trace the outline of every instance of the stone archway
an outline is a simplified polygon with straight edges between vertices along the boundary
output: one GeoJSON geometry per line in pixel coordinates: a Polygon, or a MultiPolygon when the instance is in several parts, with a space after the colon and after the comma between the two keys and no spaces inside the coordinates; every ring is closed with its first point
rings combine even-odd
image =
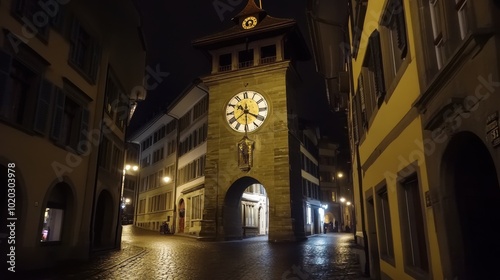
{"type": "Polygon", "coordinates": [[[269,204],[267,196],[263,186],[256,179],[249,177],[242,177],[234,182],[229,188],[224,199],[223,214],[223,225],[224,237],[226,240],[237,239],[259,235],[267,234],[269,230],[268,208],[269,204]],[[257,197],[256,193],[262,193],[265,198],[265,203],[261,204],[257,203],[257,197]],[[248,191],[247,188],[255,188],[255,191],[248,191]],[[252,195],[255,195],[256,199],[247,198],[252,195]],[[244,194],[251,193],[244,196],[244,194]]]}
{"type": "Polygon", "coordinates": [[[112,197],[109,191],[103,190],[99,195],[97,203],[95,215],[94,230],[94,247],[101,247],[112,246],[114,241],[112,236],[113,230],[112,225],[116,223],[113,220],[113,214],[115,209],[112,197]]]}
{"type": "Polygon", "coordinates": [[[492,231],[500,222],[500,188],[494,163],[488,149],[478,137],[471,133],[463,132],[455,135],[450,141],[443,155],[441,165],[441,181],[442,191],[439,198],[442,205],[444,228],[443,232],[439,232],[441,242],[445,241],[450,267],[447,269],[454,279],[488,279],[497,273],[496,267],[500,260],[498,253],[500,249],[500,240],[492,231]]]}

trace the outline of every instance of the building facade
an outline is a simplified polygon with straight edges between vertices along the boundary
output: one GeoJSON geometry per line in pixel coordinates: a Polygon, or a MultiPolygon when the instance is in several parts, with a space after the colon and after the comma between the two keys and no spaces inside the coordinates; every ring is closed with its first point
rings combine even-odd
{"type": "Polygon", "coordinates": [[[497,224],[500,198],[499,179],[498,99],[499,73],[499,5],[498,1],[423,1],[390,0],[386,1],[352,1],[345,11],[349,16],[348,33],[336,45],[341,46],[347,66],[351,71],[351,85],[349,119],[357,213],[360,221],[358,236],[369,251],[369,272],[373,279],[487,279],[496,275],[495,266],[500,259],[495,253],[500,247],[500,242],[489,233],[489,225],[497,224]]]}
{"type": "Polygon", "coordinates": [[[43,1],[0,1],[0,26],[3,31],[0,37],[0,128],[2,136],[0,142],[0,161],[2,181],[10,182],[8,188],[2,187],[2,220],[7,221],[6,210],[11,207],[12,227],[7,229],[3,226],[0,231],[2,252],[15,251],[14,262],[6,263],[2,254],[2,272],[15,266],[15,271],[48,267],[69,259],[87,259],[92,249],[114,246],[119,242],[119,207],[124,133],[129,114],[129,106],[137,99],[144,95],[143,84],[145,61],[144,45],[137,31],[140,26],[139,16],[132,2],[106,1],[43,1]],[[7,237],[14,234],[16,239],[8,244],[7,237]],[[112,93],[111,84],[116,88],[112,93]],[[95,13],[96,9],[103,13],[95,13]]]}

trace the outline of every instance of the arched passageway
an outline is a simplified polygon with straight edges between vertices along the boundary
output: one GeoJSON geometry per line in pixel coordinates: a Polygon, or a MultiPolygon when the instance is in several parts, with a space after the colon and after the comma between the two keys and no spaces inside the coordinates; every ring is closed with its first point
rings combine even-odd
{"type": "Polygon", "coordinates": [[[440,233],[446,237],[450,267],[453,275],[459,279],[486,279],[497,274],[497,266],[500,261],[500,240],[492,231],[500,222],[500,191],[498,179],[494,163],[487,148],[479,138],[471,133],[463,132],[454,136],[450,141],[443,155],[441,166],[442,190],[440,199],[443,204],[445,231],[440,233]]]}
{"type": "Polygon", "coordinates": [[[259,235],[267,235],[269,227],[269,201],[264,186],[255,179],[250,177],[243,177],[234,182],[228,190],[225,197],[223,212],[223,226],[225,239],[239,239],[247,237],[253,237],[259,235]]]}

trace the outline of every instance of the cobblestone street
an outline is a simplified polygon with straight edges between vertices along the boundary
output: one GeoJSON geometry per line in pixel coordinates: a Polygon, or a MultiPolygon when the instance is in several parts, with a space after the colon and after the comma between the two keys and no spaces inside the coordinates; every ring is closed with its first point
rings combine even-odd
{"type": "Polygon", "coordinates": [[[361,272],[356,253],[352,234],[340,233],[330,233],[311,237],[306,241],[298,243],[269,243],[266,238],[259,237],[238,241],[214,242],[202,242],[190,237],[167,235],[161,235],[156,232],[148,231],[124,225],[122,250],[98,254],[89,262],[43,272],[29,273],[32,275],[22,275],[22,279],[178,279],[182,280],[217,279],[292,279],[296,280],[313,279],[367,279],[360,276],[361,272]]]}

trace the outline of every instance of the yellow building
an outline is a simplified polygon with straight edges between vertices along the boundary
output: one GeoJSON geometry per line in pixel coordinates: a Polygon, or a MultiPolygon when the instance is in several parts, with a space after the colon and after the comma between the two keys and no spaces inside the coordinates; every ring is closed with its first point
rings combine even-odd
{"type": "MultiPolygon", "coordinates": [[[[357,229],[356,235],[369,251],[369,273],[373,279],[492,279],[499,257],[500,242],[489,229],[499,222],[500,194],[498,174],[500,162],[498,123],[499,98],[497,92],[500,85],[499,68],[499,38],[499,1],[412,1],[404,0],[364,1],[350,1],[348,7],[339,6],[349,18],[349,22],[339,22],[334,38],[327,47],[340,47],[338,60],[343,61],[337,71],[349,70],[352,79],[349,100],[349,122],[352,153],[357,229]]],[[[315,57],[320,66],[326,54],[320,50],[315,57]]],[[[324,47],[325,40],[320,36],[313,36],[313,41],[324,47]]],[[[316,16],[322,14],[316,9],[321,2],[309,10],[316,16]]]]}
{"type": "Polygon", "coordinates": [[[2,185],[0,204],[2,225],[7,221],[11,227],[0,229],[2,272],[34,269],[52,266],[69,259],[87,259],[91,250],[115,247],[120,241],[119,207],[121,171],[123,167],[123,142],[130,107],[134,100],[144,96],[143,82],[145,61],[144,45],[138,31],[140,24],[139,15],[131,1],[21,1],[9,0],[0,2],[0,136],[0,170],[2,185]],[[4,252],[12,252],[9,257],[4,252]]]}

